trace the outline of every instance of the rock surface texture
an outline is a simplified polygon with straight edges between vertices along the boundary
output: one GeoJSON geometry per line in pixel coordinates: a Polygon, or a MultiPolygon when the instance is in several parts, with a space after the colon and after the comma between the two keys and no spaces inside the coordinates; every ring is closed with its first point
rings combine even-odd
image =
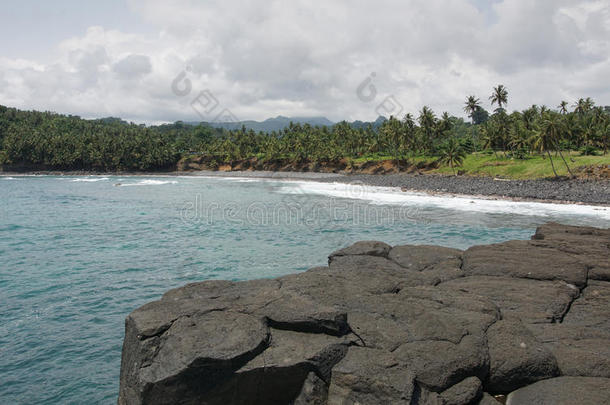
{"type": "Polygon", "coordinates": [[[328,266],[273,279],[240,282],[212,281],[191,284],[167,292],[160,300],[145,305],[127,316],[122,358],[118,404],[494,404],[494,395],[505,394],[509,404],[610,404],[610,230],[565,226],[551,223],[540,227],[531,240],[472,247],[466,251],[432,246],[390,246],[380,242],[361,242],[331,254],[328,266]]]}

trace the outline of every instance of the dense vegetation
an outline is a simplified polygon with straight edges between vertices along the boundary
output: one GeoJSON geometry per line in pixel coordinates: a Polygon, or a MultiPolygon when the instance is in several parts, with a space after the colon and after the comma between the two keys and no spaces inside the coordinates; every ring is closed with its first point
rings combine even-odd
{"type": "Polygon", "coordinates": [[[475,151],[485,151],[499,159],[527,159],[533,156],[543,156],[550,160],[554,174],[558,163],[570,170],[566,151],[578,151],[582,155],[606,154],[610,143],[610,108],[596,107],[591,98],[581,99],[571,106],[563,100],[555,110],[534,105],[523,111],[507,112],[508,90],[500,84],[488,99],[496,108],[491,115],[483,108],[480,99],[474,96],[468,96],[463,107],[471,122],[442,113],[439,117],[425,105],[416,117],[408,113],[401,119],[391,117],[380,126],[364,125],[357,126],[342,122],[330,127],[313,127],[309,125],[291,124],[285,129],[267,134],[245,129],[230,131],[213,128],[204,123],[194,126],[181,123],[147,127],[114,119],[89,120],[46,112],[30,112],[0,106],[0,165],[42,166],[55,169],[131,170],[171,169],[182,156],[193,154],[211,155],[218,164],[255,157],[261,160],[286,159],[297,162],[316,162],[333,161],[344,158],[353,159],[389,157],[398,161],[406,161],[423,157],[433,157],[453,171],[462,164],[467,155],[475,151]]]}

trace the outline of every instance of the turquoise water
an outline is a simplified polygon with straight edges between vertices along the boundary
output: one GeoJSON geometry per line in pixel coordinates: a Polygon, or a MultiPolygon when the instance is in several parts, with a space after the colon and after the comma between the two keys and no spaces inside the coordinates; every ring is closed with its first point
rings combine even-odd
{"type": "MultiPolygon", "coordinates": [[[[529,237],[537,225],[551,219],[567,223],[610,226],[607,216],[559,213],[541,208],[520,216],[518,209],[511,212],[479,212],[477,200],[470,202],[472,209],[458,210],[436,206],[433,201],[406,205],[371,204],[365,200],[331,197],[302,183],[212,178],[174,177],[0,177],[0,404],[116,403],[125,315],[137,307],[160,296],[166,290],[190,282],[211,279],[238,280],[282,275],[325,264],[327,253],[358,240],[375,239],[392,243],[431,243],[462,248],[477,244],[529,237]]],[[[370,188],[364,192],[375,196],[378,191],[370,188]]]]}

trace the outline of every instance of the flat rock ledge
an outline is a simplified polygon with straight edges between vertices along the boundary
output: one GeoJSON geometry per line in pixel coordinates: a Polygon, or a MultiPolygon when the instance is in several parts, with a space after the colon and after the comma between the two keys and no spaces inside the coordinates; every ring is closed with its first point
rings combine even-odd
{"type": "Polygon", "coordinates": [[[330,255],[328,266],[278,278],[240,282],[212,281],[191,284],[167,292],[162,299],[142,306],[126,318],[118,404],[487,404],[610,404],[610,230],[549,224],[539,227],[531,240],[472,247],[466,251],[434,246],[390,246],[381,242],[360,242],[330,255]]]}

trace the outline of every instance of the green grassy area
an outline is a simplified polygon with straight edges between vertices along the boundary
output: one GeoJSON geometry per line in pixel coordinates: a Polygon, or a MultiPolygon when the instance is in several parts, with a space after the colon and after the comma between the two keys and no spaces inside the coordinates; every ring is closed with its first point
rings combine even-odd
{"type": "MultiPolygon", "coordinates": [[[[549,158],[538,155],[529,156],[525,159],[515,159],[507,158],[500,154],[497,156],[481,153],[474,153],[467,156],[459,170],[464,170],[467,175],[484,176],[497,176],[506,178],[521,179],[528,179],[554,177],[554,175],[549,158]]],[[[577,152],[567,153],[564,152],[564,156],[568,164],[575,174],[577,167],[591,165],[610,164],[610,155],[600,156],[580,156],[577,152]]],[[[561,176],[570,174],[560,156],[553,153],[552,156],[556,171],[561,176]]],[[[442,167],[433,171],[445,174],[452,174],[451,167],[442,167]]]]}
{"type": "MultiPolygon", "coordinates": [[[[535,155],[528,156],[524,159],[516,159],[504,157],[500,152],[496,155],[483,152],[478,152],[467,155],[461,167],[456,167],[456,172],[461,169],[466,175],[477,176],[487,176],[517,179],[530,179],[554,177],[550,161],[547,156],[535,155]]],[[[610,165],[610,154],[597,156],[581,156],[579,152],[563,152],[565,158],[573,172],[577,172],[577,167],[602,164],[610,165]]],[[[380,155],[368,155],[353,159],[353,162],[359,164],[370,161],[392,160],[392,156],[380,155]]],[[[561,176],[569,174],[560,156],[552,153],[553,161],[557,173],[561,176]]],[[[435,161],[436,157],[416,156],[407,158],[410,163],[429,162],[435,161]]],[[[453,174],[452,169],[446,165],[439,168],[427,171],[430,173],[453,174]]]]}

